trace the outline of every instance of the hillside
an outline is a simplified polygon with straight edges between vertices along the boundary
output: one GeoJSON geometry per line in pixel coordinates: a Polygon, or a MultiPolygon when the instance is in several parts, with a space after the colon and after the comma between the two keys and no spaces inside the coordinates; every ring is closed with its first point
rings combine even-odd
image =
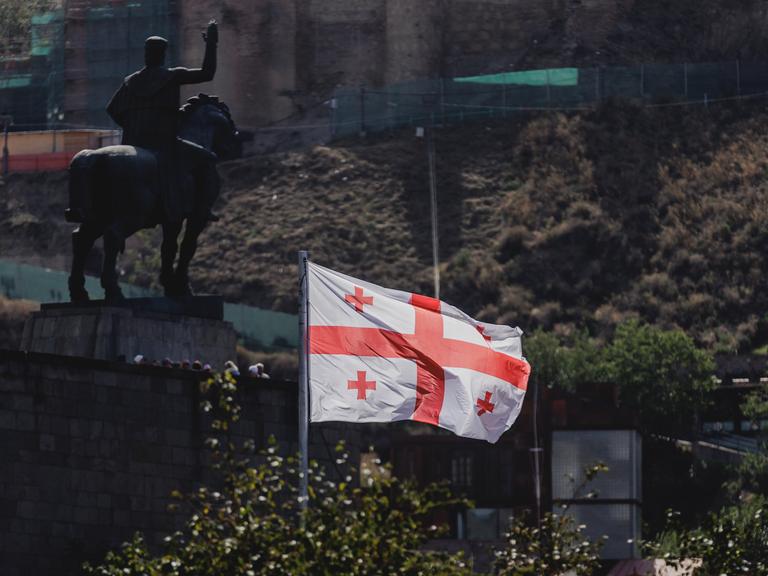
{"type": "MultiPolygon", "coordinates": [[[[505,123],[442,129],[436,134],[443,298],[484,320],[516,323],[528,330],[541,327],[567,333],[581,326],[602,335],[624,318],[635,315],[664,326],[681,326],[712,349],[749,351],[768,342],[765,319],[768,292],[763,288],[768,242],[768,163],[766,159],[768,114],[762,103],[704,108],[641,109],[608,105],[595,112],[568,115],[551,113],[520,117],[505,123]]],[[[407,131],[393,135],[345,142],[304,152],[249,158],[220,166],[225,188],[218,209],[223,218],[204,233],[192,276],[197,290],[220,293],[229,300],[288,311],[296,310],[296,250],[306,247],[317,262],[369,280],[405,290],[431,292],[431,254],[425,144],[407,131]]],[[[6,200],[0,207],[0,251],[4,256],[61,267],[68,257],[67,226],[59,216],[66,201],[65,175],[12,176],[2,190],[6,200]]],[[[127,279],[146,285],[155,281],[159,232],[148,230],[132,241],[121,263],[127,279]]]]}

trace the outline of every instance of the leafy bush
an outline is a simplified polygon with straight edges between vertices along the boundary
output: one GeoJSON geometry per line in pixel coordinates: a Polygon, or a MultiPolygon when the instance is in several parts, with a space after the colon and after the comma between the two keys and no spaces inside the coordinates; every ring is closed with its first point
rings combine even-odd
{"type": "Polygon", "coordinates": [[[539,330],[524,339],[525,354],[532,368],[532,376],[539,384],[568,391],[575,391],[577,385],[582,383],[594,382],[596,378],[595,370],[600,354],[597,344],[584,333],[579,333],[572,340],[572,346],[566,346],[556,334],[539,330]]]}
{"type": "Polygon", "coordinates": [[[637,410],[644,428],[656,431],[692,430],[695,414],[709,403],[708,395],[716,386],[713,376],[714,362],[710,354],[698,348],[692,339],[680,330],[668,331],[632,320],[619,326],[612,341],[603,352],[599,369],[601,379],[619,385],[621,403],[637,410]]]}
{"type": "Polygon", "coordinates": [[[309,473],[309,500],[306,510],[301,510],[297,503],[298,463],[296,458],[279,456],[274,440],[262,454],[261,463],[254,466],[251,444],[237,451],[232,439],[232,424],[238,421],[239,409],[234,400],[235,384],[229,375],[217,376],[205,385],[209,396],[202,408],[211,413],[213,434],[207,441],[216,475],[215,488],[201,487],[186,495],[176,493],[181,508],[190,513],[183,529],[167,537],[160,553],[150,551],[141,534],[109,554],[101,565],[84,567],[88,576],[169,575],[173,576],[268,575],[420,575],[435,574],[460,576],[471,574],[460,556],[420,550],[427,540],[441,534],[441,527],[425,525],[431,512],[440,507],[457,504],[444,486],[432,485],[422,489],[393,477],[385,469],[373,470],[358,486],[355,469],[349,465],[344,448],[338,447],[336,464],[348,473],[341,481],[331,480],[317,462],[311,462],[309,473]]]}
{"type": "Polygon", "coordinates": [[[584,525],[577,525],[571,516],[546,513],[542,519],[540,528],[533,526],[522,520],[515,520],[506,536],[506,546],[496,552],[495,568],[497,576],[560,576],[571,570],[580,576],[590,576],[599,565],[599,552],[603,541],[591,541],[583,535],[584,525]]]}
{"type": "Polygon", "coordinates": [[[724,574],[748,574],[752,576],[768,576],[768,501],[762,496],[736,506],[727,507],[716,513],[709,516],[708,520],[702,527],[692,530],[687,530],[680,527],[678,514],[670,511],[668,528],[656,539],[645,545],[646,555],[653,558],[663,558],[674,565],[681,566],[686,559],[696,559],[701,561],[701,568],[695,572],[697,576],[720,576],[724,574]]]}
{"type": "Polygon", "coordinates": [[[733,498],[739,498],[747,494],[768,494],[768,438],[762,422],[768,419],[768,385],[763,384],[759,389],[749,394],[741,407],[744,416],[751,421],[753,426],[759,431],[757,436],[758,444],[758,451],[754,453],[745,453],[733,470],[733,478],[726,483],[725,487],[729,495],[733,498]]]}

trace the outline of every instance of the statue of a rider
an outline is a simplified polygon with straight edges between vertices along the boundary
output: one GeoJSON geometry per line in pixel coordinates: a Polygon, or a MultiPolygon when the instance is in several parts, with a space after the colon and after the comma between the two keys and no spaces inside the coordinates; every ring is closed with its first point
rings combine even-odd
{"type": "MultiPolygon", "coordinates": [[[[145,67],[127,77],[112,98],[107,107],[108,114],[123,129],[122,144],[140,147],[153,151],[158,159],[158,184],[166,219],[170,221],[180,221],[188,215],[194,200],[191,195],[196,193],[206,210],[208,219],[215,219],[210,210],[213,202],[218,195],[218,190],[205,189],[218,185],[218,178],[197,178],[195,191],[184,190],[181,182],[182,158],[191,156],[183,154],[183,147],[196,146],[177,137],[178,128],[181,85],[202,83],[213,80],[216,70],[218,28],[215,20],[211,20],[203,37],[206,45],[202,68],[192,69],[181,67],[169,68],[165,66],[165,55],[168,42],[163,37],[151,36],[145,42],[145,67]]],[[[215,170],[214,158],[206,158],[204,170],[215,170]]],[[[206,156],[202,153],[199,158],[205,160],[206,156]]]]}

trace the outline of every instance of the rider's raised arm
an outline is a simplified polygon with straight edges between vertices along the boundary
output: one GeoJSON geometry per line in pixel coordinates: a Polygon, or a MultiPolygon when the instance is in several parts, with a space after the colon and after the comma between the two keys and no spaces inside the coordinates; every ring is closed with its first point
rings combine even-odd
{"type": "Polygon", "coordinates": [[[217,54],[218,32],[216,21],[211,19],[206,32],[202,34],[206,45],[205,53],[203,61],[202,68],[190,69],[181,67],[170,69],[176,78],[178,84],[193,84],[211,81],[215,75],[217,63],[217,54]]]}

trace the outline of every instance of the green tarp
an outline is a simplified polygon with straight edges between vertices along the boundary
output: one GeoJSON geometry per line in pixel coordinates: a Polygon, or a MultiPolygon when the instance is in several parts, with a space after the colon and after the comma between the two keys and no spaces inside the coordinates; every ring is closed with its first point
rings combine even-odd
{"type": "MultiPolygon", "coordinates": [[[[296,348],[298,344],[297,316],[290,314],[256,308],[239,304],[224,303],[224,320],[230,322],[243,340],[253,348],[272,349],[296,348]]],[[[8,261],[0,260],[0,294],[11,299],[25,299],[40,302],[63,302],[68,300],[67,273],[8,261]]],[[[157,296],[153,291],[120,282],[124,295],[132,298],[157,296]]],[[[86,275],[86,288],[94,298],[103,298],[103,291],[97,278],[86,275]]]]}
{"type": "Polygon", "coordinates": [[[503,85],[549,86],[577,86],[579,81],[579,69],[575,68],[560,68],[558,69],[533,70],[467,77],[455,78],[453,82],[503,85]]]}

